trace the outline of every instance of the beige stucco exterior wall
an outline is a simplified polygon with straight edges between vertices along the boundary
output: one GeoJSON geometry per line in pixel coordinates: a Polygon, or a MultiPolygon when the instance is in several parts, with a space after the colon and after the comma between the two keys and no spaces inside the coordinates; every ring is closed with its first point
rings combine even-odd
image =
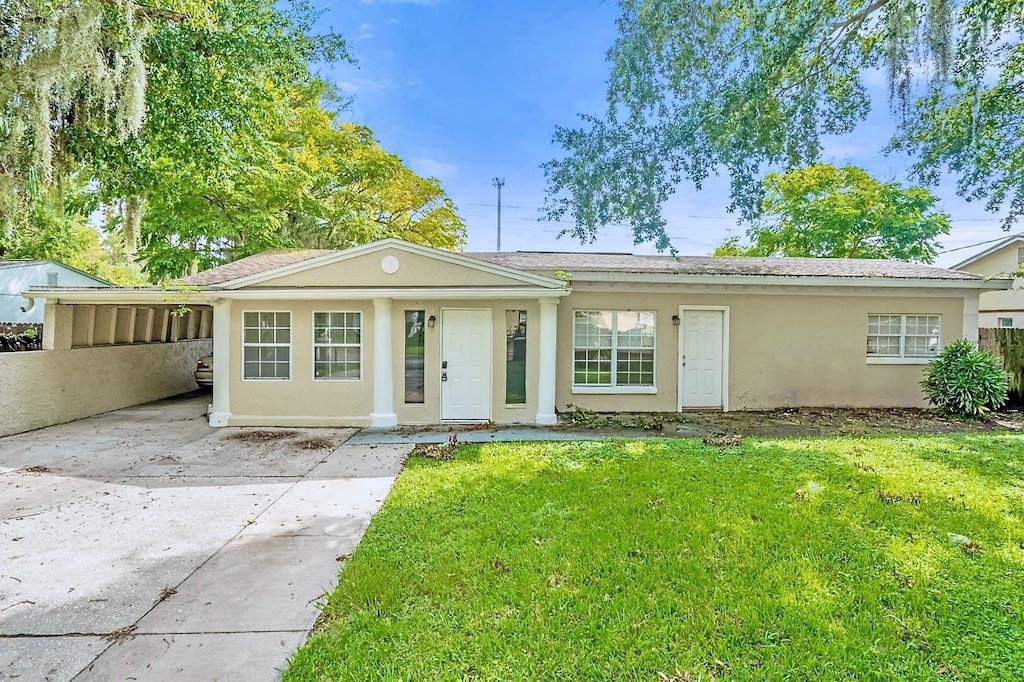
{"type": "Polygon", "coordinates": [[[189,341],[28,352],[0,353],[0,435],[6,435],[66,422],[191,391],[196,388],[193,373],[197,358],[211,353],[211,339],[189,341]]]}
{"type": "MultiPolygon", "coordinates": [[[[924,407],[919,385],[924,364],[867,364],[865,355],[868,313],[936,314],[942,317],[942,344],[963,336],[963,297],[949,291],[895,295],[882,291],[822,295],[815,293],[688,293],[596,290],[581,282],[558,306],[556,405],[559,411],[572,404],[600,411],[676,411],[678,404],[678,330],[671,319],[683,304],[725,306],[730,308],[728,397],[730,410],[752,410],[799,406],[865,407],[924,407]],[[656,314],[656,395],[581,395],[572,393],[572,318],[574,309],[625,310],[653,310],[656,314]]],[[[232,360],[229,365],[231,425],[271,424],[285,426],[367,425],[373,405],[373,307],[371,301],[297,301],[253,300],[233,305],[231,338],[232,360]],[[242,381],[241,376],[241,320],[244,311],[288,311],[292,313],[292,378],[287,381],[242,381]],[[314,311],[358,311],[362,313],[362,378],[357,381],[315,381],[312,377],[312,316],[314,311]]],[[[400,424],[436,424],[440,419],[441,320],[443,308],[489,309],[492,313],[492,420],[497,423],[531,423],[537,412],[539,304],[536,299],[454,301],[426,300],[394,300],[392,311],[392,352],[394,360],[394,406],[400,424]],[[505,310],[527,310],[527,405],[505,407],[505,310]],[[437,326],[425,329],[425,394],[423,405],[404,404],[404,316],[406,310],[421,310],[437,319],[437,326]]]]}
{"type": "Polygon", "coordinates": [[[276,278],[253,286],[263,288],[302,287],[338,288],[355,287],[366,288],[389,287],[524,286],[521,281],[476,269],[477,263],[468,259],[469,265],[461,265],[423,255],[413,254],[394,248],[387,248],[373,253],[349,258],[339,262],[276,278]],[[392,274],[385,273],[381,266],[382,260],[390,256],[398,259],[399,269],[392,274]]]}
{"type": "Polygon", "coordinates": [[[924,365],[874,365],[865,363],[867,315],[874,313],[941,314],[943,345],[962,336],[963,297],[859,295],[711,294],[653,293],[590,291],[580,283],[559,307],[559,341],[556,386],[556,407],[562,411],[569,403],[599,411],[676,411],[678,406],[678,331],[671,319],[683,304],[730,307],[729,381],[729,410],[755,410],[797,406],[861,407],[924,407],[919,385],[924,365]],[[574,309],[607,310],[653,310],[656,314],[656,395],[581,395],[572,393],[572,318],[574,309]]]}
{"type": "MultiPolygon", "coordinates": [[[[371,301],[317,301],[247,300],[233,304],[231,334],[232,360],[228,366],[231,425],[329,426],[338,425],[367,426],[373,404],[373,306],[371,301]],[[242,314],[246,311],[286,311],[292,314],[291,380],[242,380],[242,314]],[[360,380],[326,381],[313,379],[313,312],[352,311],[362,313],[362,374],[360,380]]],[[[395,300],[392,309],[392,351],[394,362],[394,406],[400,424],[426,424],[440,421],[441,316],[443,307],[491,310],[492,316],[492,421],[499,423],[530,423],[535,419],[539,306],[537,299],[509,299],[505,300],[442,301],[438,300],[395,300]],[[505,310],[527,310],[527,404],[523,406],[505,406],[505,310]],[[406,310],[424,310],[426,319],[435,315],[437,326],[425,330],[425,380],[423,404],[404,404],[405,314],[406,310]]],[[[218,377],[223,370],[217,365],[218,377]]]]}

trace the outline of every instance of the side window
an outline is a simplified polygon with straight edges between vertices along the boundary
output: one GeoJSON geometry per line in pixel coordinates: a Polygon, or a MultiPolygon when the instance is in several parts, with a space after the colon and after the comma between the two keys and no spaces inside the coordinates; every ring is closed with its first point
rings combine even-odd
{"type": "Polygon", "coordinates": [[[405,347],[404,400],[405,404],[424,404],[424,399],[425,355],[424,351],[425,335],[425,310],[406,310],[405,315],[405,347]]]}
{"type": "Polygon", "coordinates": [[[522,405],[526,403],[526,365],[527,343],[527,312],[523,310],[506,310],[506,377],[505,404],[510,405],[522,405]]]}

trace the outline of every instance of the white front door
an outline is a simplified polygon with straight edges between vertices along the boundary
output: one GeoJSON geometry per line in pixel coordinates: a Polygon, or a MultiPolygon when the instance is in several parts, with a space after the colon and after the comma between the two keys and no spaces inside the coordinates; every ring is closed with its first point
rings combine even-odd
{"type": "Polygon", "coordinates": [[[680,308],[681,324],[679,357],[680,369],[679,408],[723,408],[725,336],[725,310],[680,308]]]}
{"type": "Polygon", "coordinates": [[[441,419],[459,421],[485,421],[491,418],[491,363],[492,351],[491,334],[492,322],[490,310],[442,309],[441,314],[442,339],[441,348],[441,419]]]}

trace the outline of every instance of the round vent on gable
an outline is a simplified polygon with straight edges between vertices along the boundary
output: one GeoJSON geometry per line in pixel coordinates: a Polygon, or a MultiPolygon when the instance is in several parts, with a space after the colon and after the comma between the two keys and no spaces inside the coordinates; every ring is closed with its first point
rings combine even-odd
{"type": "Polygon", "coordinates": [[[398,258],[392,255],[388,255],[383,258],[381,262],[381,267],[384,273],[389,274],[393,274],[399,270],[400,262],[398,258]]]}

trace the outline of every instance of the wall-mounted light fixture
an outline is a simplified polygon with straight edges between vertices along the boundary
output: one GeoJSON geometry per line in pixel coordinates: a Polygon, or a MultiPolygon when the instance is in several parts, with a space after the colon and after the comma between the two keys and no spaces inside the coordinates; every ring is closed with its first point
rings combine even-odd
{"type": "Polygon", "coordinates": [[[427,326],[431,328],[435,327],[436,321],[436,316],[432,315],[428,317],[427,322],[427,326]]]}
{"type": "Polygon", "coordinates": [[[673,315],[672,317],[672,321],[673,325],[678,326],[682,323],[681,322],[679,315],[673,315]]]}

